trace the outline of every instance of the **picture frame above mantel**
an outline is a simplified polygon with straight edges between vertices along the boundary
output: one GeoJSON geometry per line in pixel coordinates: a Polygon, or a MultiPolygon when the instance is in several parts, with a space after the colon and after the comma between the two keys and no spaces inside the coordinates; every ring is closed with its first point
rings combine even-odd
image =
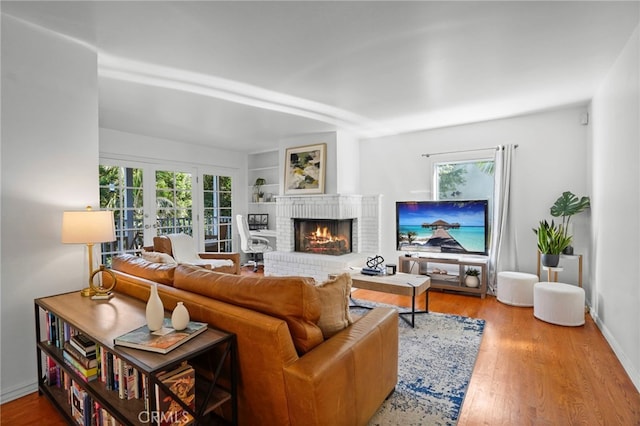
{"type": "Polygon", "coordinates": [[[326,164],[326,143],[320,143],[318,144],[287,148],[285,156],[285,160],[284,193],[287,195],[314,194],[324,194],[325,188],[326,164]]]}

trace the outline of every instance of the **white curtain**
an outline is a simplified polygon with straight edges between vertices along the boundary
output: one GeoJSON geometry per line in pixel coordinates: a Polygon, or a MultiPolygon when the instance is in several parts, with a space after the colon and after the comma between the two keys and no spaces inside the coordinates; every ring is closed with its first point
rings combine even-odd
{"type": "Polygon", "coordinates": [[[498,265],[505,270],[518,270],[516,247],[514,243],[515,237],[511,224],[509,210],[510,205],[511,175],[512,163],[515,147],[514,145],[499,146],[496,151],[494,163],[494,174],[495,178],[493,215],[491,245],[489,255],[489,263],[488,267],[489,273],[489,292],[495,294],[496,292],[498,265]],[[502,254],[502,249],[506,247],[509,249],[509,253],[502,254]]]}

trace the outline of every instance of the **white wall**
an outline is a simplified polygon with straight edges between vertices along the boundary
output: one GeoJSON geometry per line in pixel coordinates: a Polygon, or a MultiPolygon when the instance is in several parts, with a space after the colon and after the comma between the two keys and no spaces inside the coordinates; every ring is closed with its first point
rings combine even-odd
{"type": "Polygon", "coordinates": [[[2,45],[2,102],[1,209],[2,243],[1,258],[1,333],[2,345],[0,354],[2,403],[36,390],[35,328],[33,298],[82,289],[88,274],[85,249],[78,245],[62,245],[61,240],[61,223],[63,210],[80,209],[89,204],[96,206],[98,201],[98,128],[97,57],[95,52],[42,30],[2,15],[1,31],[2,45]]]}
{"type": "Polygon", "coordinates": [[[335,162],[336,164],[336,173],[337,187],[336,192],[339,194],[360,194],[360,147],[359,140],[349,133],[343,132],[337,132],[337,146],[335,162]]]}
{"type": "Polygon", "coordinates": [[[99,131],[100,139],[100,157],[105,158],[117,158],[156,164],[185,164],[226,170],[230,173],[237,173],[241,171],[239,178],[243,180],[237,183],[243,188],[247,186],[245,172],[247,168],[247,153],[185,143],[176,141],[139,135],[101,127],[99,131]]]}
{"type": "Polygon", "coordinates": [[[602,84],[592,102],[593,128],[592,147],[593,174],[591,182],[593,195],[592,202],[593,217],[592,226],[594,293],[592,299],[592,314],[635,385],[640,391],[640,279],[638,273],[640,262],[640,164],[640,30],[636,30],[602,84]]]}
{"type": "MultiPolygon", "coordinates": [[[[516,233],[516,249],[520,271],[536,273],[537,250],[535,236],[532,230],[542,218],[552,219],[548,210],[563,191],[569,190],[578,195],[586,195],[587,126],[581,125],[579,118],[586,110],[586,106],[565,109],[513,118],[362,141],[360,149],[361,157],[361,185],[363,194],[382,194],[382,256],[387,260],[396,259],[400,253],[395,250],[395,201],[431,199],[431,160],[440,160],[441,157],[424,158],[422,154],[492,147],[501,144],[518,144],[515,154],[513,167],[512,216],[516,233]]],[[[588,214],[573,218],[576,253],[587,253],[588,243],[587,232],[588,214]]],[[[577,283],[577,265],[568,265],[560,275],[560,280],[571,283],[577,283]]],[[[590,263],[587,255],[585,266],[590,263]]]]}

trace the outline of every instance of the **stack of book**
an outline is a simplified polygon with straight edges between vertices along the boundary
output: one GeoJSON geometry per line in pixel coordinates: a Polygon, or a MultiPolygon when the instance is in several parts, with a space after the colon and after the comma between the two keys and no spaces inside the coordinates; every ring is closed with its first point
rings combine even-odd
{"type": "Polygon", "coordinates": [[[85,336],[81,334],[72,335],[68,341],[64,342],[63,351],[63,356],[66,363],[82,378],[86,381],[91,381],[97,379],[98,375],[98,364],[96,354],[96,344],[85,336]]]}

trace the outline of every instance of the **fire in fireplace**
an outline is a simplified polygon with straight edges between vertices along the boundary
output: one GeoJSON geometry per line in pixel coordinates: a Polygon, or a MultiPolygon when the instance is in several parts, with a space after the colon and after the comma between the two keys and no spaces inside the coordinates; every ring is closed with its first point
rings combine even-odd
{"type": "Polygon", "coordinates": [[[351,253],[352,237],[352,223],[353,219],[343,219],[339,220],[329,219],[294,219],[294,225],[295,251],[300,252],[333,255],[340,255],[351,253]]]}

